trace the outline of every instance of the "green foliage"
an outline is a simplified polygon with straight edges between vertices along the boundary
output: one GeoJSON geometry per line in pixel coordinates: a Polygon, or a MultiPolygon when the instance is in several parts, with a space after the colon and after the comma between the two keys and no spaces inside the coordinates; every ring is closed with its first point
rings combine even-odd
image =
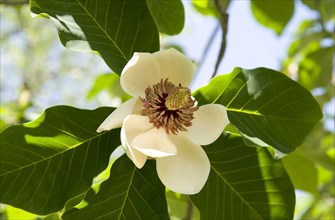
{"type": "Polygon", "coordinates": [[[47,1],[41,0],[31,0],[31,11],[36,14],[48,15],[56,27],[63,45],[70,49],[78,51],[94,51],[100,54],[109,67],[116,73],[120,74],[123,68],[134,52],[153,52],[159,50],[159,41],[157,28],[154,21],[149,12],[147,4],[145,0],[129,1],[124,0],[112,1],[100,1],[96,0],[92,1],[56,0],[51,0],[47,1]]]}
{"type": "Polygon", "coordinates": [[[335,19],[335,15],[334,10],[335,12],[334,2],[331,0],[301,0],[304,4],[308,6],[310,9],[315,10],[319,12],[323,20],[335,19]]]}
{"type": "Polygon", "coordinates": [[[0,149],[1,159],[0,163],[1,167],[0,173],[1,191],[1,202],[15,206],[33,213],[44,215],[61,210],[66,202],[73,197],[86,191],[91,187],[93,178],[101,172],[107,167],[110,155],[119,144],[118,132],[114,131],[101,134],[96,133],[95,131],[102,121],[113,109],[109,108],[101,108],[92,111],[78,109],[66,106],[58,106],[47,109],[38,119],[26,124],[13,126],[5,130],[1,134],[1,145],[0,149]]]}
{"type": "Polygon", "coordinates": [[[251,137],[255,137],[260,139],[264,142],[282,152],[287,153],[292,151],[301,144],[315,125],[322,117],[322,113],[318,104],[310,93],[300,85],[283,74],[276,71],[264,68],[260,68],[251,70],[246,70],[239,68],[235,68],[233,72],[227,75],[223,75],[216,77],[206,86],[196,91],[194,95],[200,104],[209,103],[219,103],[225,105],[227,109],[230,122],[244,134],[251,137]]]}
{"type": "Polygon", "coordinates": [[[202,219],[286,219],[292,219],[295,201],[294,193],[294,189],[286,172],[280,160],[274,160],[266,148],[251,148],[247,147],[240,136],[230,134],[223,135],[212,144],[204,148],[211,162],[211,170],[209,178],[203,190],[198,194],[190,197],[199,210],[202,219]]]}
{"type": "Polygon", "coordinates": [[[149,9],[157,25],[159,32],[164,33],[169,35],[173,35],[177,34],[181,32],[184,26],[184,21],[185,17],[183,3],[179,0],[170,1],[162,0],[147,0],[147,3],[149,7],[149,9]]]}
{"type": "Polygon", "coordinates": [[[108,91],[110,96],[113,97],[121,98],[122,101],[126,101],[131,97],[123,91],[120,84],[120,80],[118,75],[113,73],[105,73],[107,74],[102,74],[98,76],[92,86],[87,95],[87,99],[92,99],[98,95],[102,91],[106,90],[108,91]]]}
{"type": "Polygon", "coordinates": [[[154,161],[149,161],[143,169],[137,169],[131,161],[124,155],[115,162],[111,169],[110,178],[99,186],[96,193],[92,190],[87,193],[83,201],[83,207],[70,209],[61,217],[64,219],[146,219],[169,219],[165,195],[165,188],[157,177],[154,161]]]}
{"type": "Polygon", "coordinates": [[[294,0],[278,1],[272,0],[268,1],[252,0],[251,3],[251,8],[254,16],[259,23],[264,26],[272,29],[278,34],[276,35],[281,35],[286,25],[290,20],[293,15],[294,11],[294,0]]]}
{"type": "MultiPolygon", "coordinates": [[[[0,209],[0,218],[36,218],[36,214],[48,215],[39,219],[74,219],[167,219],[171,218],[232,219],[293,219],[295,200],[294,189],[300,189],[313,195],[309,207],[298,215],[303,219],[332,218],[334,211],[334,131],[326,131],[323,124],[335,116],[325,114],[325,120],[320,122],[322,114],[319,104],[326,106],[333,97],[332,75],[334,54],[334,10],[332,1],[315,1],[301,0],[319,16],[303,22],[297,30],[297,34],[289,49],[288,57],[283,66],[283,71],[297,80],[300,84],[279,72],[264,68],[249,70],[236,68],[229,74],[215,77],[208,85],[197,90],[194,94],[199,104],[218,103],[226,106],[231,126],[214,143],[204,147],[211,164],[211,173],[201,193],[188,197],[165,190],[157,175],[154,160],[149,160],[142,169],[137,169],[125,154],[115,161],[109,157],[120,144],[120,129],[96,134],[97,127],[115,109],[105,107],[94,110],[85,110],[67,106],[51,107],[35,120],[29,123],[9,127],[1,133],[0,160],[0,202],[6,204],[6,214],[0,209]],[[269,152],[270,148],[260,147],[269,145],[284,153],[290,153],[282,160],[273,159],[269,152]],[[309,89],[322,88],[322,94],[315,99],[305,87],[309,89]]],[[[153,52],[159,50],[159,32],[170,35],[179,34],[183,29],[185,17],[182,1],[150,0],[121,0],[115,1],[93,0],[30,0],[30,8],[33,13],[50,18],[56,27],[61,41],[69,49],[81,51],[92,51],[99,54],[115,74],[103,74],[97,77],[87,95],[90,100],[104,90],[108,91],[111,97],[125,100],[130,97],[121,90],[118,76],[134,52],[153,52]]],[[[280,36],[294,12],[294,1],[265,1],[251,0],[251,9],[257,21],[264,26],[272,29],[280,36]]],[[[234,1],[218,0],[192,0],[192,4],[199,12],[219,19],[218,4],[224,11],[234,1]]],[[[10,113],[17,114],[16,121],[24,122],[27,108],[33,104],[29,96],[17,107],[1,106],[1,116],[9,117],[10,113]]],[[[46,55],[40,51],[34,59],[28,59],[22,67],[27,76],[25,70],[30,67],[30,61],[46,55]]],[[[44,68],[40,64],[30,72],[43,72],[44,68]]],[[[40,33],[35,26],[32,37],[37,39],[40,33]]],[[[30,92],[31,88],[23,86],[22,95],[30,92]]],[[[7,126],[8,120],[1,119],[1,129],[7,126]]],[[[24,77],[24,85],[35,78],[24,77]]],[[[32,45],[37,45],[39,49],[43,48],[36,39],[32,45]]],[[[44,78],[38,77],[40,85],[44,78]]],[[[20,16],[21,23],[26,21],[20,16]]]]}
{"type": "MultiPolygon", "coordinates": [[[[204,15],[211,16],[219,17],[219,15],[217,9],[215,5],[214,0],[192,0],[192,3],[196,10],[199,12],[204,15]]],[[[229,5],[232,2],[229,0],[219,0],[220,3],[223,8],[223,9],[227,9],[229,5]]]]}
{"type": "Polygon", "coordinates": [[[286,170],[291,178],[292,181],[295,188],[309,192],[313,194],[317,192],[318,176],[317,170],[313,162],[309,159],[302,155],[298,152],[294,152],[290,154],[283,158],[283,162],[285,166],[286,170]],[[308,170],[308,172],[304,171],[308,170]]]}
{"type": "Polygon", "coordinates": [[[322,86],[330,82],[332,78],[332,71],[333,73],[332,63],[334,59],[334,46],[319,48],[310,52],[304,57],[300,63],[299,68],[299,82],[307,88],[311,89],[322,86]]]}

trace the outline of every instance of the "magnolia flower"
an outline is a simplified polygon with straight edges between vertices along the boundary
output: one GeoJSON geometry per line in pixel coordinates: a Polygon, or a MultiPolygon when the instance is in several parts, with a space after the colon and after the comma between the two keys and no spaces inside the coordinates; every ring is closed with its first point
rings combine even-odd
{"type": "Polygon", "coordinates": [[[127,155],[138,168],[142,168],[147,159],[156,159],[156,166],[158,175],[163,184],[171,190],[184,194],[194,194],[199,192],[206,182],[210,171],[210,163],[206,154],[200,145],[207,145],[215,141],[221,134],[225,126],[229,123],[225,107],[217,104],[210,104],[197,107],[196,101],[187,87],[192,81],[195,71],[194,66],[188,58],[174,49],[152,53],[135,53],[122,71],[120,81],[123,90],[133,97],[124,103],[108,116],[96,131],[100,132],[121,127],[121,143],[127,155]]]}

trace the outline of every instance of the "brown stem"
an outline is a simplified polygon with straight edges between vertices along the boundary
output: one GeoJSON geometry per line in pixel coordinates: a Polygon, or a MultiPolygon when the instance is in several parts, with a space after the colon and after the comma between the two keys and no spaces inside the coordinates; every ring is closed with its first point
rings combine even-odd
{"type": "Polygon", "coordinates": [[[221,0],[214,0],[215,6],[219,14],[220,18],[220,25],[222,30],[222,34],[221,45],[218,57],[216,62],[214,71],[211,78],[213,78],[216,74],[219,66],[223,58],[226,48],[227,40],[228,22],[228,15],[226,12],[226,8],[223,7],[220,1],[221,0]]]}

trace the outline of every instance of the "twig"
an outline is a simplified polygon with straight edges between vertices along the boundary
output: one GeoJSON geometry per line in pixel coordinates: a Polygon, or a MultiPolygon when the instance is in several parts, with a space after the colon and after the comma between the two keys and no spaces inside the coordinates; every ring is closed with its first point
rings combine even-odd
{"type": "Polygon", "coordinates": [[[219,31],[220,25],[218,24],[214,29],[211,34],[209,39],[208,40],[204,50],[200,59],[198,63],[197,72],[195,74],[197,77],[197,73],[198,75],[200,69],[204,62],[208,54],[210,48],[218,31],[219,31]]]}
{"type": "Polygon", "coordinates": [[[220,25],[222,30],[222,34],[221,45],[219,53],[215,66],[214,71],[211,78],[213,78],[216,74],[219,66],[221,62],[225,52],[226,48],[227,40],[228,22],[228,15],[226,12],[226,8],[223,7],[220,1],[221,0],[214,0],[215,6],[219,14],[220,18],[220,25]]]}

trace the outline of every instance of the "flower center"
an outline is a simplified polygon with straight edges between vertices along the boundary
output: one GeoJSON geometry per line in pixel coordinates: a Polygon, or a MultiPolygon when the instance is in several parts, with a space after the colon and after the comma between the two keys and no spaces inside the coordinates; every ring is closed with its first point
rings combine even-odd
{"type": "Polygon", "coordinates": [[[168,134],[176,134],[180,131],[187,131],[186,127],[192,126],[193,113],[199,108],[195,105],[196,101],[192,98],[190,90],[180,84],[177,86],[166,79],[164,81],[163,79],[158,83],[145,89],[145,98],[140,98],[143,103],[143,109],[142,114],[149,117],[149,121],[157,128],[164,128],[168,134]]]}

